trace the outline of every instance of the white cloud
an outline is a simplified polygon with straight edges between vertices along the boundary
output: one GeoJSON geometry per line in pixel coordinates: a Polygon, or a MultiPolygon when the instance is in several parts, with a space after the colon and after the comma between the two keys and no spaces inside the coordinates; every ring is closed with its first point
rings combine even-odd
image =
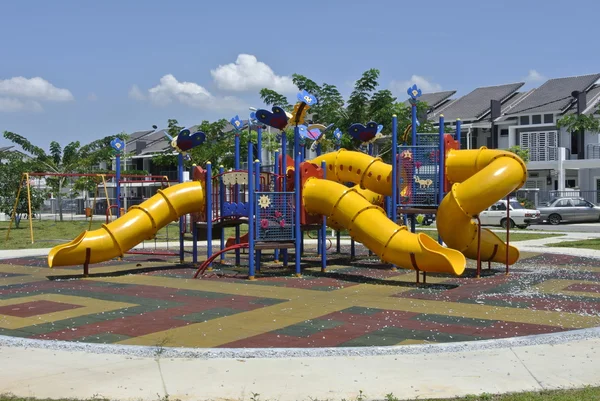
{"type": "Polygon", "coordinates": [[[164,106],[173,102],[177,102],[194,108],[220,110],[237,109],[243,107],[241,100],[235,97],[229,96],[221,97],[215,96],[199,84],[192,82],[180,82],[171,74],[167,74],[160,79],[159,84],[149,89],[146,96],[136,85],[133,85],[129,92],[129,96],[135,99],[140,100],[148,99],[155,104],[159,106],[164,106]]]}
{"type": "Polygon", "coordinates": [[[137,85],[132,85],[132,86],[130,89],[128,94],[130,98],[137,100],[145,100],[146,98],[145,96],[137,85]]]}
{"type": "Polygon", "coordinates": [[[89,93],[87,98],[88,100],[89,101],[93,101],[91,102],[98,100],[98,96],[93,92],[89,93]]]}
{"type": "Polygon", "coordinates": [[[421,89],[423,93],[428,93],[437,92],[442,90],[442,86],[439,84],[430,81],[424,77],[417,75],[412,75],[410,80],[402,81],[392,81],[390,85],[391,89],[400,93],[405,94],[408,88],[415,84],[421,89]]]}
{"type": "Polygon", "coordinates": [[[32,111],[39,112],[43,110],[42,106],[39,102],[31,100],[25,100],[25,101],[15,98],[4,97],[0,97],[0,112],[9,112],[32,111]]]}
{"type": "Polygon", "coordinates": [[[74,99],[72,93],[67,89],[58,88],[53,85],[41,77],[28,78],[20,77],[15,77],[5,80],[0,80],[0,94],[20,98],[29,98],[38,100],[55,101],[70,101],[74,99]]]}
{"type": "Polygon", "coordinates": [[[534,69],[530,69],[525,81],[529,83],[540,82],[545,81],[547,78],[534,69]]]}
{"type": "Polygon", "coordinates": [[[271,67],[263,62],[258,61],[254,55],[244,54],[240,54],[234,63],[222,65],[211,71],[211,75],[219,88],[232,91],[247,91],[260,89],[265,87],[279,92],[286,93],[296,92],[299,89],[293,84],[291,76],[279,76],[275,74],[271,67]]]}

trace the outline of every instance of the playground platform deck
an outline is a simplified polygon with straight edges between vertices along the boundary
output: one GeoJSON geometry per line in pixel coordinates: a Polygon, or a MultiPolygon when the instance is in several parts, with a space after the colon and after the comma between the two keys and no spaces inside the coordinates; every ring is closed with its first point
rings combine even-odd
{"type": "MultiPolygon", "coordinates": [[[[173,347],[270,348],[376,346],[469,341],[550,333],[600,326],[600,260],[575,256],[523,252],[520,260],[506,276],[501,265],[496,265],[481,278],[475,278],[475,266],[472,261],[462,277],[428,274],[427,284],[415,284],[415,272],[411,270],[392,271],[375,257],[369,258],[364,248],[357,246],[359,260],[349,261],[346,255],[330,254],[330,269],[321,274],[317,255],[304,257],[305,275],[300,278],[293,277],[292,270],[267,262],[258,281],[247,281],[245,270],[228,265],[208,273],[201,279],[193,280],[194,266],[178,265],[163,256],[132,255],[121,261],[110,261],[92,267],[88,278],[81,278],[81,267],[48,269],[44,257],[22,257],[0,261],[0,334],[35,339],[173,347]]],[[[233,256],[229,255],[225,262],[232,264],[233,256]]]]}

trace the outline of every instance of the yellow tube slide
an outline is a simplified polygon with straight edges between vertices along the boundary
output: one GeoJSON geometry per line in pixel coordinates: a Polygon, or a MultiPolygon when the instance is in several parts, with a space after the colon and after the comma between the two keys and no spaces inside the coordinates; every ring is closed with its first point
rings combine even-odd
{"type": "Polygon", "coordinates": [[[129,211],[118,219],[108,224],[103,224],[102,228],[92,231],[85,231],[71,242],[54,247],[48,255],[48,267],[84,264],[86,259],[86,249],[90,248],[90,258],[89,263],[97,263],[121,256],[127,251],[144,240],[152,239],[158,230],[167,224],[186,214],[201,211],[204,207],[204,196],[201,182],[196,181],[179,184],[160,191],[151,198],[139,205],[132,206],[129,211]]]}
{"type": "MultiPolygon", "coordinates": [[[[527,176],[527,171],[524,162],[512,152],[482,148],[477,150],[451,150],[448,154],[446,161],[446,173],[449,181],[453,183],[451,192],[446,195],[439,207],[436,221],[438,232],[448,247],[461,251],[468,258],[477,259],[477,225],[472,219],[492,204],[506,196],[523,185],[527,176]]],[[[490,260],[495,262],[506,263],[506,244],[490,230],[482,229],[480,250],[482,261],[490,260]]],[[[514,247],[510,246],[508,250],[508,263],[513,264],[519,259],[519,251],[514,247]]]]}
{"type": "Polygon", "coordinates": [[[406,228],[397,225],[387,218],[386,214],[380,207],[373,205],[353,188],[348,188],[341,184],[316,178],[310,178],[303,187],[303,201],[308,213],[326,215],[329,221],[333,221],[349,230],[351,236],[374,252],[383,260],[404,268],[411,268],[423,271],[449,273],[459,275],[463,273],[466,265],[465,257],[459,252],[442,246],[430,237],[424,234],[412,234],[406,228]]]}
{"type": "Polygon", "coordinates": [[[390,196],[392,192],[392,166],[383,162],[380,157],[374,157],[360,152],[348,151],[344,149],[322,155],[310,161],[320,167],[322,160],[326,162],[327,170],[326,179],[340,183],[352,182],[358,184],[361,189],[368,189],[378,194],[390,196]]]}

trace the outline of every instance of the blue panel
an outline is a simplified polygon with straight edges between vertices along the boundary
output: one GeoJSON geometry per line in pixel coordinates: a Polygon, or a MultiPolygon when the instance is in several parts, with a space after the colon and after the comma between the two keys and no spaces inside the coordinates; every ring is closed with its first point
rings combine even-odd
{"type": "Polygon", "coordinates": [[[294,197],[294,192],[258,192],[255,194],[257,214],[256,223],[257,240],[264,241],[271,241],[294,240],[294,209],[289,205],[293,205],[294,197]]]}

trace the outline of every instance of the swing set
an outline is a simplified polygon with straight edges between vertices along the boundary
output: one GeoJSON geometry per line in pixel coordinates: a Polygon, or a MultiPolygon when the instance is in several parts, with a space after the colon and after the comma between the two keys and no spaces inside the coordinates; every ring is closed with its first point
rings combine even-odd
{"type": "MultiPolygon", "coordinates": [[[[33,215],[31,198],[32,190],[31,190],[33,178],[60,177],[79,178],[86,177],[92,179],[95,187],[94,196],[91,208],[85,206],[85,218],[88,219],[88,230],[91,230],[94,216],[94,211],[96,210],[97,200],[100,196],[100,188],[104,188],[104,196],[101,198],[106,200],[106,224],[113,218],[113,209],[117,204],[111,204],[110,196],[108,192],[107,179],[116,178],[115,174],[53,173],[43,173],[23,173],[21,177],[14,204],[9,225],[6,236],[6,240],[10,239],[10,234],[13,224],[16,219],[19,202],[22,192],[26,192],[28,208],[28,218],[31,243],[35,243],[33,225],[33,215]]],[[[133,175],[122,174],[118,185],[125,185],[135,183],[160,183],[162,188],[170,186],[170,182],[167,176],[133,175]]]]}

